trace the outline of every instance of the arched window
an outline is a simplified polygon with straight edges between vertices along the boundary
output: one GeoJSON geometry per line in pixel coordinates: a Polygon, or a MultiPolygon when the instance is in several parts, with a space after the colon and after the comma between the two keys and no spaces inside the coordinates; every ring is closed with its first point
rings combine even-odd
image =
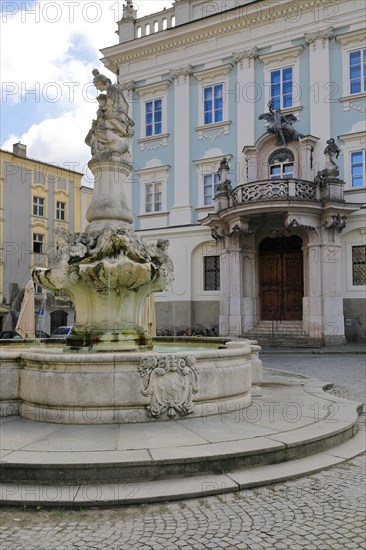
{"type": "Polygon", "coordinates": [[[290,179],[294,177],[294,156],[292,152],[288,149],[283,148],[275,151],[271,154],[268,160],[269,168],[269,173],[270,179],[290,179]]]}

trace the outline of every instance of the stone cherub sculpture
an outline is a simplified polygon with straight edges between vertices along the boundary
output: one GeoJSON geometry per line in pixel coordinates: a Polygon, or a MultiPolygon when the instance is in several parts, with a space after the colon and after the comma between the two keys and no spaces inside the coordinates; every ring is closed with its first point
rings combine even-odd
{"type": "Polygon", "coordinates": [[[259,120],[266,120],[268,124],[267,132],[276,134],[278,146],[286,146],[288,141],[297,141],[304,136],[295,130],[292,126],[293,122],[297,121],[297,119],[292,113],[283,115],[279,109],[273,109],[275,101],[271,100],[268,103],[269,113],[264,113],[259,116],[259,120]]]}
{"type": "Polygon", "coordinates": [[[98,103],[97,118],[93,120],[92,125],[85,139],[86,144],[90,146],[93,159],[97,160],[110,159],[118,161],[125,159],[130,162],[130,154],[129,152],[131,139],[134,133],[133,127],[135,122],[128,116],[129,105],[124,96],[122,90],[107,77],[99,73],[97,69],[92,70],[94,76],[93,81],[96,88],[102,92],[97,98],[98,103]]]}
{"type": "Polygon", "coordinates": [[[334,159],[338,159],[338,157],[341,151],[335,142],[334,138],[330,138],[327,142],[327,145],[324,151],[324,153],[326,160],[325,168],[317,172],[317,174],[314,179],[315,183],[320,184],[327,178],[337,178],[339,175],[339,169],[334,159]]]}

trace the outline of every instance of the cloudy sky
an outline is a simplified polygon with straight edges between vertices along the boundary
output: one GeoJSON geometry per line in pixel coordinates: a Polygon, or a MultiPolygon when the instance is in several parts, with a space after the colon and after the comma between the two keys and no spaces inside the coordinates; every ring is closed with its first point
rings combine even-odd
{"type": "MultiPolygon", "coordinates": [[[[95,92],[91,72],[94,67],[114,78],[104,67],[100,60],[100,49],[118,43],[116,22],[122,17],[123,1],[100,0],[96,2],[85,0],[41,0],[15,1],[1,0],[1,35],[0,40],[1,52],[1,148],[11,151],[13,143],[20,141],[28,146],[28,156],[36,159],[65,166],[73,166],[76,171],[83,171],[90,156],[89,148],[83,143],[96,111],[95,92]]],[[[170,7],[174,0],[133,0],[139,17],[170,7]]]]}

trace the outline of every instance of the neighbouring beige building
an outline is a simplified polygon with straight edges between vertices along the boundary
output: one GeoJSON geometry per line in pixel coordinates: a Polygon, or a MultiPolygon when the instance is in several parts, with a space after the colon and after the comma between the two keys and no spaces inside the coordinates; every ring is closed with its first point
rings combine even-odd
{"type": "MultiPolygon", "coordinates": [[[[68,169],[27,157],[27,146],[16,142],[12,152],[0,150],[0,241],[1,255],[0,272],[1,330],[14,330],[19,312],[24,289],[34,267],[39,266],[48,266],[55,254],[54,232],[58,228],[76,232],[82,230],[82,214],[83,194],[88,195],[90,190],[83,191],[81,185],[82,174],[68,169]]],[[[72,324],[74,320],[74,311],[70,302],[55,298],[49,293],[36,285],[36,325],[38,330],[43,330],[48,334],[61,325],[72,324]]]]}

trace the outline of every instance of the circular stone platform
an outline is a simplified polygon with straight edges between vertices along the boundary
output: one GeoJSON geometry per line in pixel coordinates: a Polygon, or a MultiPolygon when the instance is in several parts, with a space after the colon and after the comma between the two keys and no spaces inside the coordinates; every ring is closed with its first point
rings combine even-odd
{"type": "Polygon", "coordinates": [[[184,498],[232,491],[282,480],[316,471],[356,455],[364,450],[364,440],[358,436],[358,415],[362,409],[362,404],[336,397],[323,391],[324,383],[300,376],[264,369],[263,396],[253,398],[252,404],[247,408],[220,415],[151,423],[100,425],[65,425],[33,422],[19,417],[8,417],[3,419],[1,431],[2,457],[1,468],[1,503],[12,504],[74,506],[123,504],[184,498]]]}

